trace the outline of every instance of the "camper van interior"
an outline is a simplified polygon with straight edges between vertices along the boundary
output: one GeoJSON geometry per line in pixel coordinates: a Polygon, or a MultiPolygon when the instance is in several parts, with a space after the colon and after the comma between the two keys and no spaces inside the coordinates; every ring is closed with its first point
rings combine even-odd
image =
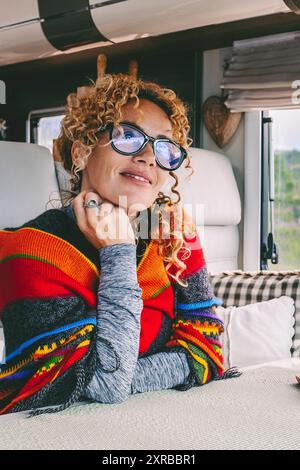
{"type": "MultiPolygon", "coordinates": [[[[192,455],[195,450],[300,449],[299,403],[300,397],[300,19],[300,0],[150,0],[0,0],[3,7],[0,19],[0,382],[0,449],[67,449],[187,451],[192,455]],[[18,270],[21,282],[16,283],[9,259],[32,258],[36,255],[26,241],[20,241],[17,251],[11,252],[10,235],[45,212],[62,207],[65,192],[71,189],[71,176],[64,163],[57,144],[68,99],[79,99],[91,85],[99,82],[111,74],[126,74],[132,78],[154,82],[174,92],[186,105],[188,112],[192,177],[183,163],[177,172],[181,202],[194,221],[202,245],[213,295],[220,301],[214,310],[223,325],[220,336],[224,369],[229,374],[236,367],[240,373],[227,380],[215,380],[184,390],[165,389],[133,394],[120,403],[104,403],[80,399],[62,411],[27,417],[27,411],[4,412],[9,403],[5,399],[20,366],[5,367],[8,343],[4,326],[13,297],[19,299],[30,291],[31,274],[18,270]]],[[[171,197],[171,185],[166,184],[165,193],[171,197]]]]}

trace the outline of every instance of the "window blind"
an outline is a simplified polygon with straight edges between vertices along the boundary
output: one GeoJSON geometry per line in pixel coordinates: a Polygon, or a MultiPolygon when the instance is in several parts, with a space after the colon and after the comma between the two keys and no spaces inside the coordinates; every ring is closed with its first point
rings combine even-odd
{"type": "Polygon", "coordinates": [[[221,85],[226,97],[225,103],[230,110],[234,112],[269,109],[281,109],[300,108],[300,31],[289,33],[280,34],[233,42],[232,56],[225,66],[223,81],[221,85]]]}

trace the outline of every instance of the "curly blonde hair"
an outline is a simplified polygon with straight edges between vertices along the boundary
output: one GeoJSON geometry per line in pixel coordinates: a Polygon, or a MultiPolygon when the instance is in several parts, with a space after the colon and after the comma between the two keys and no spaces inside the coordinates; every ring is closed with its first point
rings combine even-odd
{"type": "MultiPolygon", "coordinates": [[[[82,170],[96,145],[101,134],[107,124],[118,126],[122,118],[122,108],[130,100],[137,100],[133,107],[138,108],[140,99],[144,98],[153,102],[166,112],[172,126],[174,140],[188,151],[185,167],[193,172],[189,150],[192,140],[188,136],[190,128],[187,115],[189,107],[170,89],[164,88],[155,83],[138,79],[126,74],[106,74],[91,85],[84,88],[84,94],[73,93],[68,96],[65,116],[62,122],[61,131],[56,143],[65,169],[71,173],[71,196],[64,201],[71,199],[80,192],[82,177],[82,170]],[[81,160],[73,162],[71,152],[72,144],[76,141],[80,141],[85,149],[81,160]]],[[[158,247],[159,253],[163,258],[170,276],[179,284],[183,286],[188,284],[179,278],[186,268],[184,261],[191,253],[189,248],[184,245],[184,233],[191,228],[181,222],[185,218],[179,205],[181,198],[177,189],[179,180],[175,172],[169,171],[170,176],[175,180],[171,190],[173,194],[177,196],[177,200],[173,200],[159,191],[158,196],[148,211],[158,213],[159,217],[158,238],[158,247]],[[170,269],[172,265],[176,270],[175,274],[171,274],[170,269]]]]}

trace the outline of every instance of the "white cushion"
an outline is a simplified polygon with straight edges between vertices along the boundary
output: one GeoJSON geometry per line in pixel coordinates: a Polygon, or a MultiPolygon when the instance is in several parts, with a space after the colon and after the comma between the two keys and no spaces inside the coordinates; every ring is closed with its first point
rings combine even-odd
{"type": "Polygon", "coordinates": [[[217,315],[223,320],[225,332],[219,337],[223,348],[224,364],[226,368],[234,366],[241,367],[245,367],[283,359],[290,358],[291,354],[292,338],[294,334],[294,320],[295,305],[294,300],[288,296],[282,296],[270,300],[238,307],[233,306],[225,308],[221,306],[217,307],[217,315]]]}
{"type": "Polygon", "coordinates": [[[215,296],[223,300],[222,307],[236,306],[238,307],[258,302],[265,301],[282,296],[288,296],[294,298],[296,311],[295,314],[295,333],[291,351],[293,357],[300,357],[300,270],[284,271],[273,271],[269,270],[251,271],[233,270],[235,271],[227,271],[211,274],[210,279],[215,296]]]}
{"type": "Polygon", "coordinates": [[[200,238],[202,234],[201,240],[207,265],[208,270],[211,274],[223,271],[224,267],[229,270],[234,270],[237,265],[237,260],[239,248],[239,238],[238,227],[237,225],[217,226],[206,225],[201,232],[201,227],[197,226],[200,238]]]}

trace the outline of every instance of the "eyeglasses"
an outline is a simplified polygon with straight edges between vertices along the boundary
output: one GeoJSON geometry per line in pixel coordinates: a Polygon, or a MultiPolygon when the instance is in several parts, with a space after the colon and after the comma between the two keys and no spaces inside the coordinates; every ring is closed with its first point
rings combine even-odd
{"type": "Polygon", "coordinates": [[[139,154],[144,149],[148,142],[151,142],[156,162],[160,168],[168,171],[178,169],[181,165],[187,156],[187,151],[181,146],[167,138],[153,138],[131,123],[121,122],[119,126],[115,127],[113,124],[109,125],[111,145],[114,150],[122,155],[131,156],[139,154]]]}

